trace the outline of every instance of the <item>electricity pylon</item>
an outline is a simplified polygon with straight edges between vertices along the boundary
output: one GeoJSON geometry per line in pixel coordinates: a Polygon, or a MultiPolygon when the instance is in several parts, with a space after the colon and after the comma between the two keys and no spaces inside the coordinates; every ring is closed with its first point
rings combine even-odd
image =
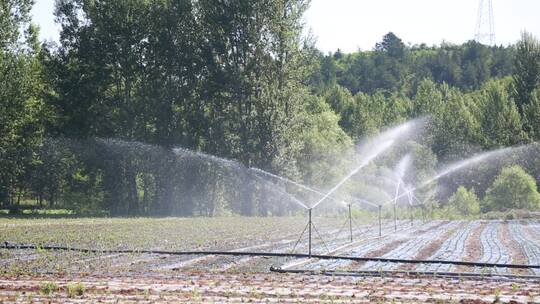
{"type": "Polygon", "coordinates": [[[494,22],[493,5],[492,0],[480,0],[479,5],[477,21],[475,36],[474,40],[480,43],[488,45],[494,46],[496,42],[495,37],[495,29],[494,22]]]}

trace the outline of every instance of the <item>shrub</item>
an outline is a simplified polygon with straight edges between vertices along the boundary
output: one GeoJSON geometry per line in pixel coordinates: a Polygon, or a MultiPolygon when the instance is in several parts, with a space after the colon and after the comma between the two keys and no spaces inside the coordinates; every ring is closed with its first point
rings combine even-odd
{"type": "Polygon", "coordinates": [[[504,168],[496,178],[492,186],[487,191],[482,206],[482,211],[486,212],[491,211],[503,211],[511,209],[536,210],[540,208],[540,195],[537,190],[537,186],[533,177],[528,174],[519,166],[512,166],[504,168]]]}
{"type": "Polygon", "coordinates": [[[69,298],[73,298],[78,296],[82,296],[84,294],[85,290],[85,287],[81,282],[73,284],[68,284],[67,287],[67,293],[69,298]]]}
{"type": "Polygon", "coordinates": [[[49,295],[54,292],[58,291],[59,288],[58,288],[57,284],[56,284],[52,282],[43,282],[40,288],[40,292],[45,295],[49,295]]]}
{"type": "Polygon", "coordinates": [[[474,192],[474,190],[467,190],[465,187],[461,186],[457,190],[452,196],[449,200],[449,206],[462,216],[477,216],[480,212],[480,203],[478,198],[474,192]]]}

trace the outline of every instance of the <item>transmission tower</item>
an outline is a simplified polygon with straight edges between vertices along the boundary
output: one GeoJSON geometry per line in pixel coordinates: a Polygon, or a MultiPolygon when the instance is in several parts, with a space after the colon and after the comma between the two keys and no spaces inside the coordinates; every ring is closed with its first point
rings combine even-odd
{"type": "Polygon", "coordinates": [[[495,36],[494,17],[492,0],[480,0],[479,5],[477,21],[475,36],[474,40],[480,43],[493,46],[496,43],[495,36]]]}

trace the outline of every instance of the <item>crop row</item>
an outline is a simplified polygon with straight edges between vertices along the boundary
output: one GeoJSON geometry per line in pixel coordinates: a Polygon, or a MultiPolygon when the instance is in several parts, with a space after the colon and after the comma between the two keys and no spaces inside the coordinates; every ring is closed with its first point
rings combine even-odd
{"type": "MultiPolygon", "coordinates": [[[[447,230],[451,226],[455,223],[450,223],[445,225],[432,228],[434,229],[428,228],[426,232],[420,234],[416,233],[411,236],[414,236],[382,255],[383,258],[402,259],[414,259],[422,248],[428,244],[432,240],[437,238],[447,230]]],[[[379,262],[367,262],[362,268],[365,270],[392,270],[400,266],[400,264],[379,262]]]]}
{"type": "MultiPolygon", "coordinates": [[[[339,254],[360,257],[364,257],[382,250],[386,248],[390,247],[394,244],[399,243],[406,239],[413,238],[417,235],[420,230],[435,226],[439,223],[435,222],[431,222],[421,226],[419,222],[414,226],[412,228],[407,220],[402,223],[402,229],[395,234],[393,225],[385,227],[385,236],[381,238],[368,238],[366,241],[362,242],[346,251],[341,252],[339,254]]],[[[325,260],[311,263],[306,267],[309,269],[340,269],[353,267],[354,263],[349,261],[335,260],[325,260]]]]}
{"type": "MultiPolygon", "coordinates": [[[[480,236],[481,247],[482,251],[482,255],[479,262],[490,263],[507,264],[512,262],[511,255],[508,249],[499,239],[500,231],[501,226],[502,228],[502,223],[497,221],[493,221],[488,223],[481,233],[480,236]]],[[[497,273],[507,273],[509,269],[505,268],[495,269],[493,270],[497,273]]],[[[475,271],[478,272],[485,271],[482,269],[476,268],[475,271]]]]}
{"type": "MultiPolygon", "coordinates": [[[[529,264],[540,265],[540,245],[536,242],[527,236],[527,232],[525,231],[524,226],[517,221],[512,221],[509,225],[509,229],[511,237],[519,244],[519,246],[526,256],[529,264]]],[[[540,269],[533,269],[533,271],[536,275],[540,275],[540,269]]]]}

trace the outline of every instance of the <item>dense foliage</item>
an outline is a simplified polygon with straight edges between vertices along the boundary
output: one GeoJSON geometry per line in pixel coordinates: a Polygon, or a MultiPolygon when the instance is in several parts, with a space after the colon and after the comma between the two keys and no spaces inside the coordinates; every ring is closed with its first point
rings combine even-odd
{"type": "Polygon", "coordinates": [[[472,189],[470,191],[463,187],[459,187],[457,191],[450,197],[448,204],[449,212],[459,214],[463,216],[477,216],[480,212],[480,201],[472,189]]]}
{"type": "MultiPolygon", "coordinates": [[[[60,45],[37,42],[38,28],[30,23],[31,0],[6,0],[0,6],[0,207],[14,209],[27,203],[44,207],[63,207],[83,212],[98,211],[113,215],[172,214],[187,216],[234,212],[245,215],[283,214],[282,198],[268,190],[263,182],[237,168],[257,167],[315,187],[326,188],[344,174],[353,144],[387,127],[414,118],[429,116],[428,130],[421,141],[409,143],[418,154],[419,177],[427,178],[439,163],[455,160],[475,152],[530,142],[540,137],[540,45],[535,37],[525,33],[516,46],[487,46],[471,41],[462,45],[408,46],[390,32],[370,51],[322,55],[304,35],[302,19],[309,0],[237,1],[193,0],[60,0],[56,2],[56,19],[61,28],[60,45]],[[237,161],[223,164],[195,160],[207,157],[190,151],[198,151],[237,161]]],[[[450,195],[461,185],[476,189],[481,198],[497,173],[490,171],[473,180],[458,176],[444,181],[450,195]]],[[[534,157],[524,167],[540,181],[539,161],[534,157]]],[[[470,201],[461,188],[452,201],[470,201]]],[[[488,190],[487,202],[495,192],[496,187],[488,190]]]]}
{"type": "Polygon", "coordinates": [[[485,211],[504,211],[512,209],[535,210],[540,208],[540,195],[537,190],[537,186],[533,177],[528,174],[519,166],[512,166],[504,169],[502,171],[496,178],[493,184],[487,191],[482,208],[485,211]]]}

